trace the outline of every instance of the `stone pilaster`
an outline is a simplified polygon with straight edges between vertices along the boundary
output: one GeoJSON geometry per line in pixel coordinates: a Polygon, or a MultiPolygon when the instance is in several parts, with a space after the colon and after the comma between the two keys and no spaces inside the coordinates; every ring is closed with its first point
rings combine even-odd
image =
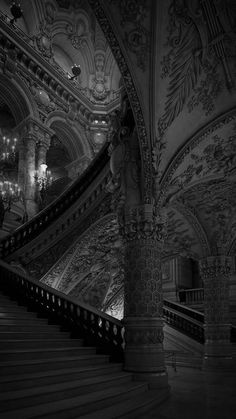
{"type": "Polygon", "coordinates": [[[47,151],[49,147],[49,143],[44,142],[40,142],[37,147],[37,170],[39,170],[41,165],[42,164],[46,164],[46,159],[47,151]]]}
{"type": "Polygon", "coordinates": [[[200,261],[200,272],[204,285],[204,294],[205,332],[204,368],[222,368],[229,366],[232,360],[230,337],[230,333],[231,325],[229,319],[229,279],[231,272],[231,258],[224,256],[211,256],[200,261]]]}
{"type": "MultiPolygon", "coordinates": [[[[35,172],[37,163],[36,158],[36,150],[37,144],[48,144],[50,140],[50,135],[52,131],[42,125],[41,122],[31,117],[28,117],[20,123],[16,129],[18,132],[20,137],[19,158],[18,175],[19,183],[24,195],[25,209],[29,218],[31,218],[37,213],[37,205],[35,201],[35,172]]],[[[45,150],[42,148],[40,159],[46,159],[44,154],[45,150]]]]}
{"type": "Polygon", "coordinates": [[[163,342],[163,328],[162,309],[163,299],[162,294],[161,257],[161,253],[164,237],[164,224],[161,219],[153,214],[153,205],[143,205],[131,210],[125,214],[123,225],[121,229],[125,244],[125,282],[124,321],[126,333],[125,364],[125,370],[133,372],[136,379],[148,381],[150,387],[164,388],[168,388],[168,383],[164,357],[163,342]]]}

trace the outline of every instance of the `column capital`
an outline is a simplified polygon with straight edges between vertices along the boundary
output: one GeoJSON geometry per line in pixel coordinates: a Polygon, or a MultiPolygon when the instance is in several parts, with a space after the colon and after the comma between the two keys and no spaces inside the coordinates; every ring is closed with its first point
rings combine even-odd
{"type": "Polygon", "coordinates": [[[21,138],[29,138],[29,137],[33,138],[36,142],[45,143],[47,147],[50,145],[50,139],[51,137],[54,133],[55,132],[45,125],[39,120],[30,116],[29,116],[23,120],[15,129],[19,134],[21,138]]]}
{"type": "Polygon", "coordinates": [[[226,277],[230,276],[232,268],[232,257],[223,255],[217,255],[215,256],[210,256],[200,260],[199,264],[200,270],[200,274],[203,280],[204,281],[221,276],[226,276],[226,277]]]}
{"type": "Polygon", "coordinates": [[[152,204],[145,204],[132,208],[126,209],[122,217],[122,214],[119,220],[120,222],[120,227],[121,233],[125,240],[128,242],[140,240],[152,240],[162,245],[167,235],[167,221],[164,213],[161,214],[157,212],[152,204]]]}

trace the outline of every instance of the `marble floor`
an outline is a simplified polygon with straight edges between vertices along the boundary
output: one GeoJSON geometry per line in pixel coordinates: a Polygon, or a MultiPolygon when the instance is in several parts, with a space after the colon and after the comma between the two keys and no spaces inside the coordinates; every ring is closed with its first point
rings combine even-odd
{"type": "Polygon", "coordinates": [[[171,387],[171,394],[168,400],[160,405],[148,414],[139,418],[140,419],[228,419],[232,419],[236,418],[236,369],[226,372],[215,372],[207,373],[201,370],[178,367],[176,373],[173,368],[168,368],[169,379],[169,383],[171,387]]]}

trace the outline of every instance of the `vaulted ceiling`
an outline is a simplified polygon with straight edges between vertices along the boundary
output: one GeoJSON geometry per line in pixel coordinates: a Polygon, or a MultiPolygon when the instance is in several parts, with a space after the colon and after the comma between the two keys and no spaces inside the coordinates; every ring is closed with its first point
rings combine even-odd
{"type": "MultiPolygon", "coordinates": [[[[234,0],[194,0],[190,2],[186,0],[121,0],[98,1],[90,0],[49,0],[44,2],[21,0],[25,18],[16,23],[31,37],[32,44],[54,68],[59,68],[66,78],[71,74],[71,64],[81,65],[81,74],[77,80],[71,80],[71,84],[92,106],[96,106],[95,114],[108,115],[123,88],[127,91],[137,126],[142,163],[142,181],[144,201],[149,203],[153,195],[158,205],[165,208],[168,222],[168,233],[164,254],[166,258],[180,254],[197,259],[216,253],[233,254],[235,246],[235,234],[236,142],[236,5],[234,0]]],[[[6,3],[2,10],[9,13],[6,3]]]]}

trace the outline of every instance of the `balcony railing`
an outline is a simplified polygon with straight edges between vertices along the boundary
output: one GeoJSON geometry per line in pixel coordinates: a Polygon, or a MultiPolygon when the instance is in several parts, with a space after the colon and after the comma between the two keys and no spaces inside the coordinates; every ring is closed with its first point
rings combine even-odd
{"type": "Polygon", "coordinates": [[[101,151],[83,174],[61,195],[47,207],[36,215],[34,218],[17,229],[11,234],[5,238],[0,243],[0,257],[4,258],[15,252],[17,250],[25,245],[35,238],[40,234],[73,205],[89,187],[103,169],[110,159],[107,152],[108,144],[106,144],[101,151]]]}
{"type": "Polygon", "coordinates": [[[185,292],[185,300],[186,304],[199,304],[203,303],[204,299],[204,289],[202,288],[197,288],[193,289],[187,289],[181,292],[185,292]]]}
{"type": "Polygon", "coordinates": [[[204,314],[197,311],[181,305],[168,300],[164,300],[163,309],[163,315],[166,322],[171,326],[184,333],[193,339],[201,343],[204,343],[204,314]]]}

